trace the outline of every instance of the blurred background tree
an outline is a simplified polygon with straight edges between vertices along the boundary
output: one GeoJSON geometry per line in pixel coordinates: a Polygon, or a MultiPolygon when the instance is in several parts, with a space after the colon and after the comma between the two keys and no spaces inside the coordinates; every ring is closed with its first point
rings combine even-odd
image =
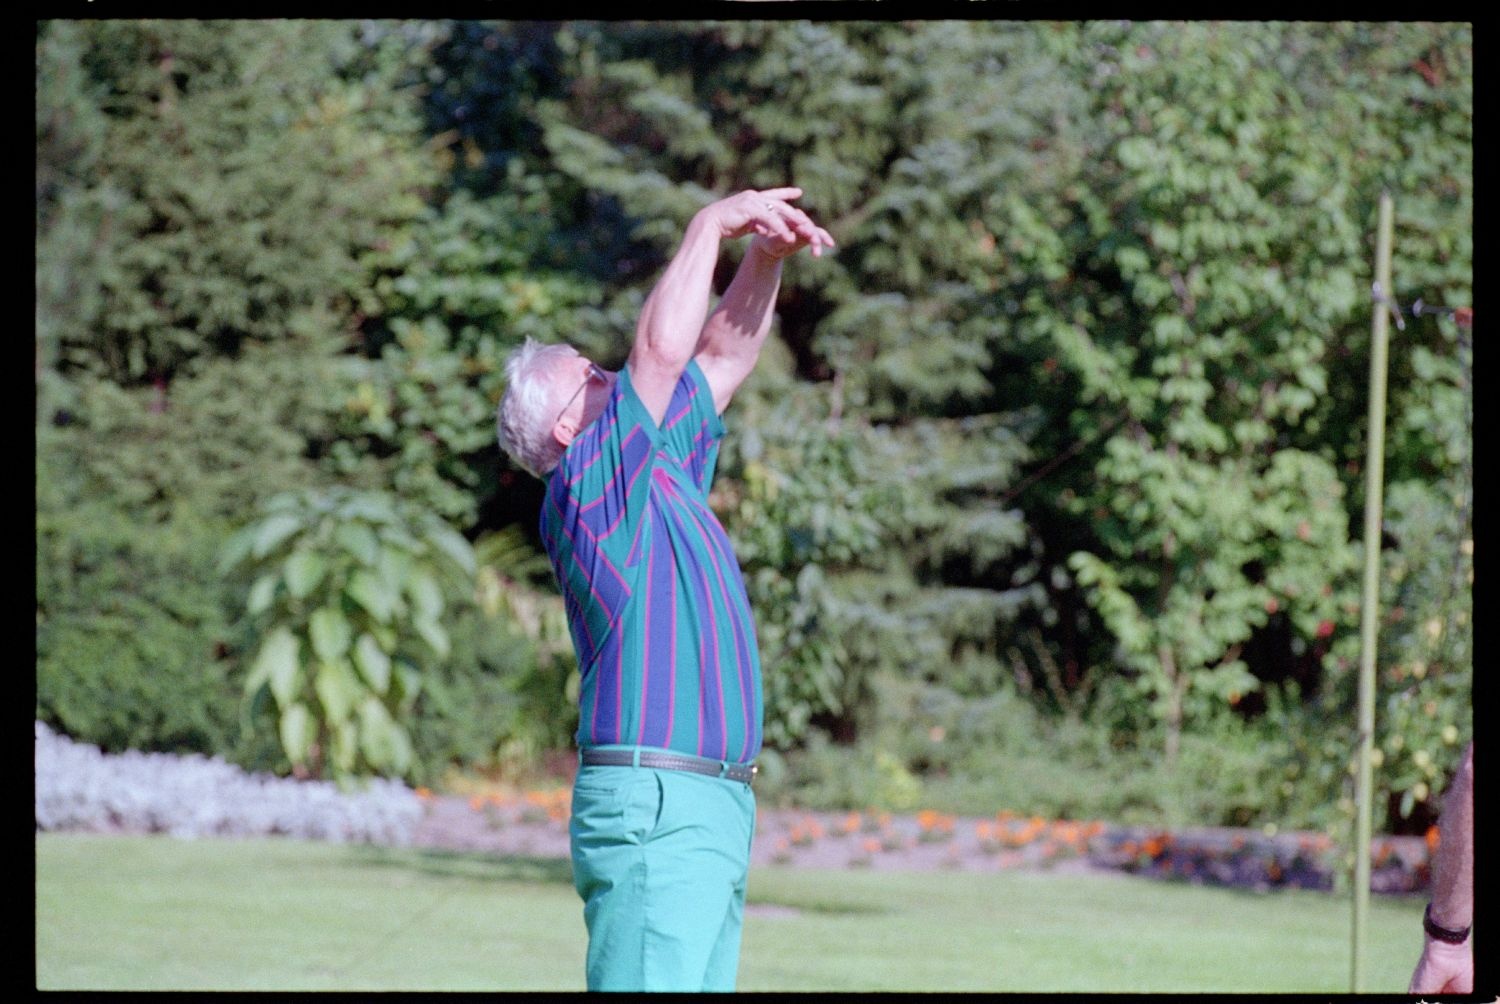
{"type": "MultiPolygon", "coordinates": [[[[1396,302],[1472,302],[1472,30],[1466,23],[965,22],[667,22],[39,22],[37,38],[38,715],[78,737],[115,746],[211,749],[287,769],[286,758],[233,727],[238,688],[261,636],[234,613],[250,583],[222,583],[211,570],[218,545],[280,490],[342,487],[391,493],[445,520],[478,547],[477,602],[452,609],[450,658],[433,664],[408,720],[416,775],[534,763],[570,742],[576,673],[557,633],[555,595],[535,540],[541,484],[509,466],[493,443],[504,355],[525,337],[570,342],[610,367],[623,364],[638,308],[693,211],[736,189],[790,184],[839,241],[837,254],[787,268],[771,343],[733,408],[713,501],[735,540],[760,624],[768,705],[765,797],[857,806],[921,795],[933,806],[1228,824],[1336,825],[1349,806],[1368,349],[1374,206],[1383,187],[1396,197],[1396,302]],[[149,664],[182,678],[179,707],[139,680],[149,664]],[[131,617],[143,625],[117,668],[98,664],[131,617]]],[[[1393,829],[1422,829],[1471,726],[1471,348],[1450,318],[1408,314],[1392,345],[1377,783],[1393,829]]],[[[716,281],[727,283],[739,251],[727,248],[716,281]]]]}

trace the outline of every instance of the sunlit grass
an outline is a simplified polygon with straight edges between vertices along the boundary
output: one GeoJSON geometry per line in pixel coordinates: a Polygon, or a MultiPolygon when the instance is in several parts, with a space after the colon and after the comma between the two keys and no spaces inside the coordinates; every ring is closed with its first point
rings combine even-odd
{"type": "MultiPolygon", "coordinates": [[[[42,989],[229,990],[581,990],[585,930],[566,861],[272,840],[243,841],[39,834],[36,839],[36,973],[42,989]]],[[[1257,894],[1128,878],[1027,873],[824,871],[768,867],[753,872],[740,979],[741,990],[912,990],[1212,992],[1342,992],[1348,990],[1350,908],[1346,898],[1296,891],[1257,894]]],[[[1420,901],[1376,897],[1369,916],[1367,990],[1400,992],[1421,947],[1420,901]]]]}

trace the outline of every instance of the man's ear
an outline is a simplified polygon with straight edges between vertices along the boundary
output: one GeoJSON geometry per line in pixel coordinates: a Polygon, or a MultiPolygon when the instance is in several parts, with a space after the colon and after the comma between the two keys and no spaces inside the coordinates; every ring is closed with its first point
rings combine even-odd
{"type": "Polygon", "coordinates": [[[579,430],[573,422],[565,418],[560,418],[554,425],[552,432],[553,438],[565,449],[569,446],[576,436],[579,430]]]}

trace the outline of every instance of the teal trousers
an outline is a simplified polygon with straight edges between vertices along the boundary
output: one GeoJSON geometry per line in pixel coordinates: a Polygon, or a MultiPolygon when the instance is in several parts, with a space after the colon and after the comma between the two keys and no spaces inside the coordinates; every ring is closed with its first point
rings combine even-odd
{"type": "Polygon", "coordinates": [[[586,975],[589,991],[734,991],[738,968],[744,903],[755,820],[755,800],[749,784],[699,774],[630,766],[581,766],[573,787],[570,840],[575,886],[582,899],[588,936],[586,975]]]}

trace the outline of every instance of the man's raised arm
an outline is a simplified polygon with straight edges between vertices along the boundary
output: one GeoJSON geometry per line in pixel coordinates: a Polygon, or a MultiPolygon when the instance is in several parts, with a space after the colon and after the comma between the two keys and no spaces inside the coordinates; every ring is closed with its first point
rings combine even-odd
{"type": "Polygon", "coordinates": [[[722,239],[739,237],[752,233],[763,239],[794,248],[801,239],[790,221],[795,211],[783,201],[801,195],[798,188],[780,188],[761,191],[746,191],[716,202],[699,211],[689,223],[681,245],[644,304],[628,364],[633,387],[655,422],[660,424],[682,372],[697,351],[707,315],[712,276],[722,239]]]}
{"type": "Polygon", "coordinates": [[[767,203],[792,228],[792,237],[758,235],[752,242],[728,289],[704,326],[698,344],[697,359],[713,393],[716,411],[722,414],[737,389],[753,369],[770,328],[780,281],[782,260],[809,245],[815,257],[834,244],[833,238],[798,208],[782,203],[767,203]]]}

